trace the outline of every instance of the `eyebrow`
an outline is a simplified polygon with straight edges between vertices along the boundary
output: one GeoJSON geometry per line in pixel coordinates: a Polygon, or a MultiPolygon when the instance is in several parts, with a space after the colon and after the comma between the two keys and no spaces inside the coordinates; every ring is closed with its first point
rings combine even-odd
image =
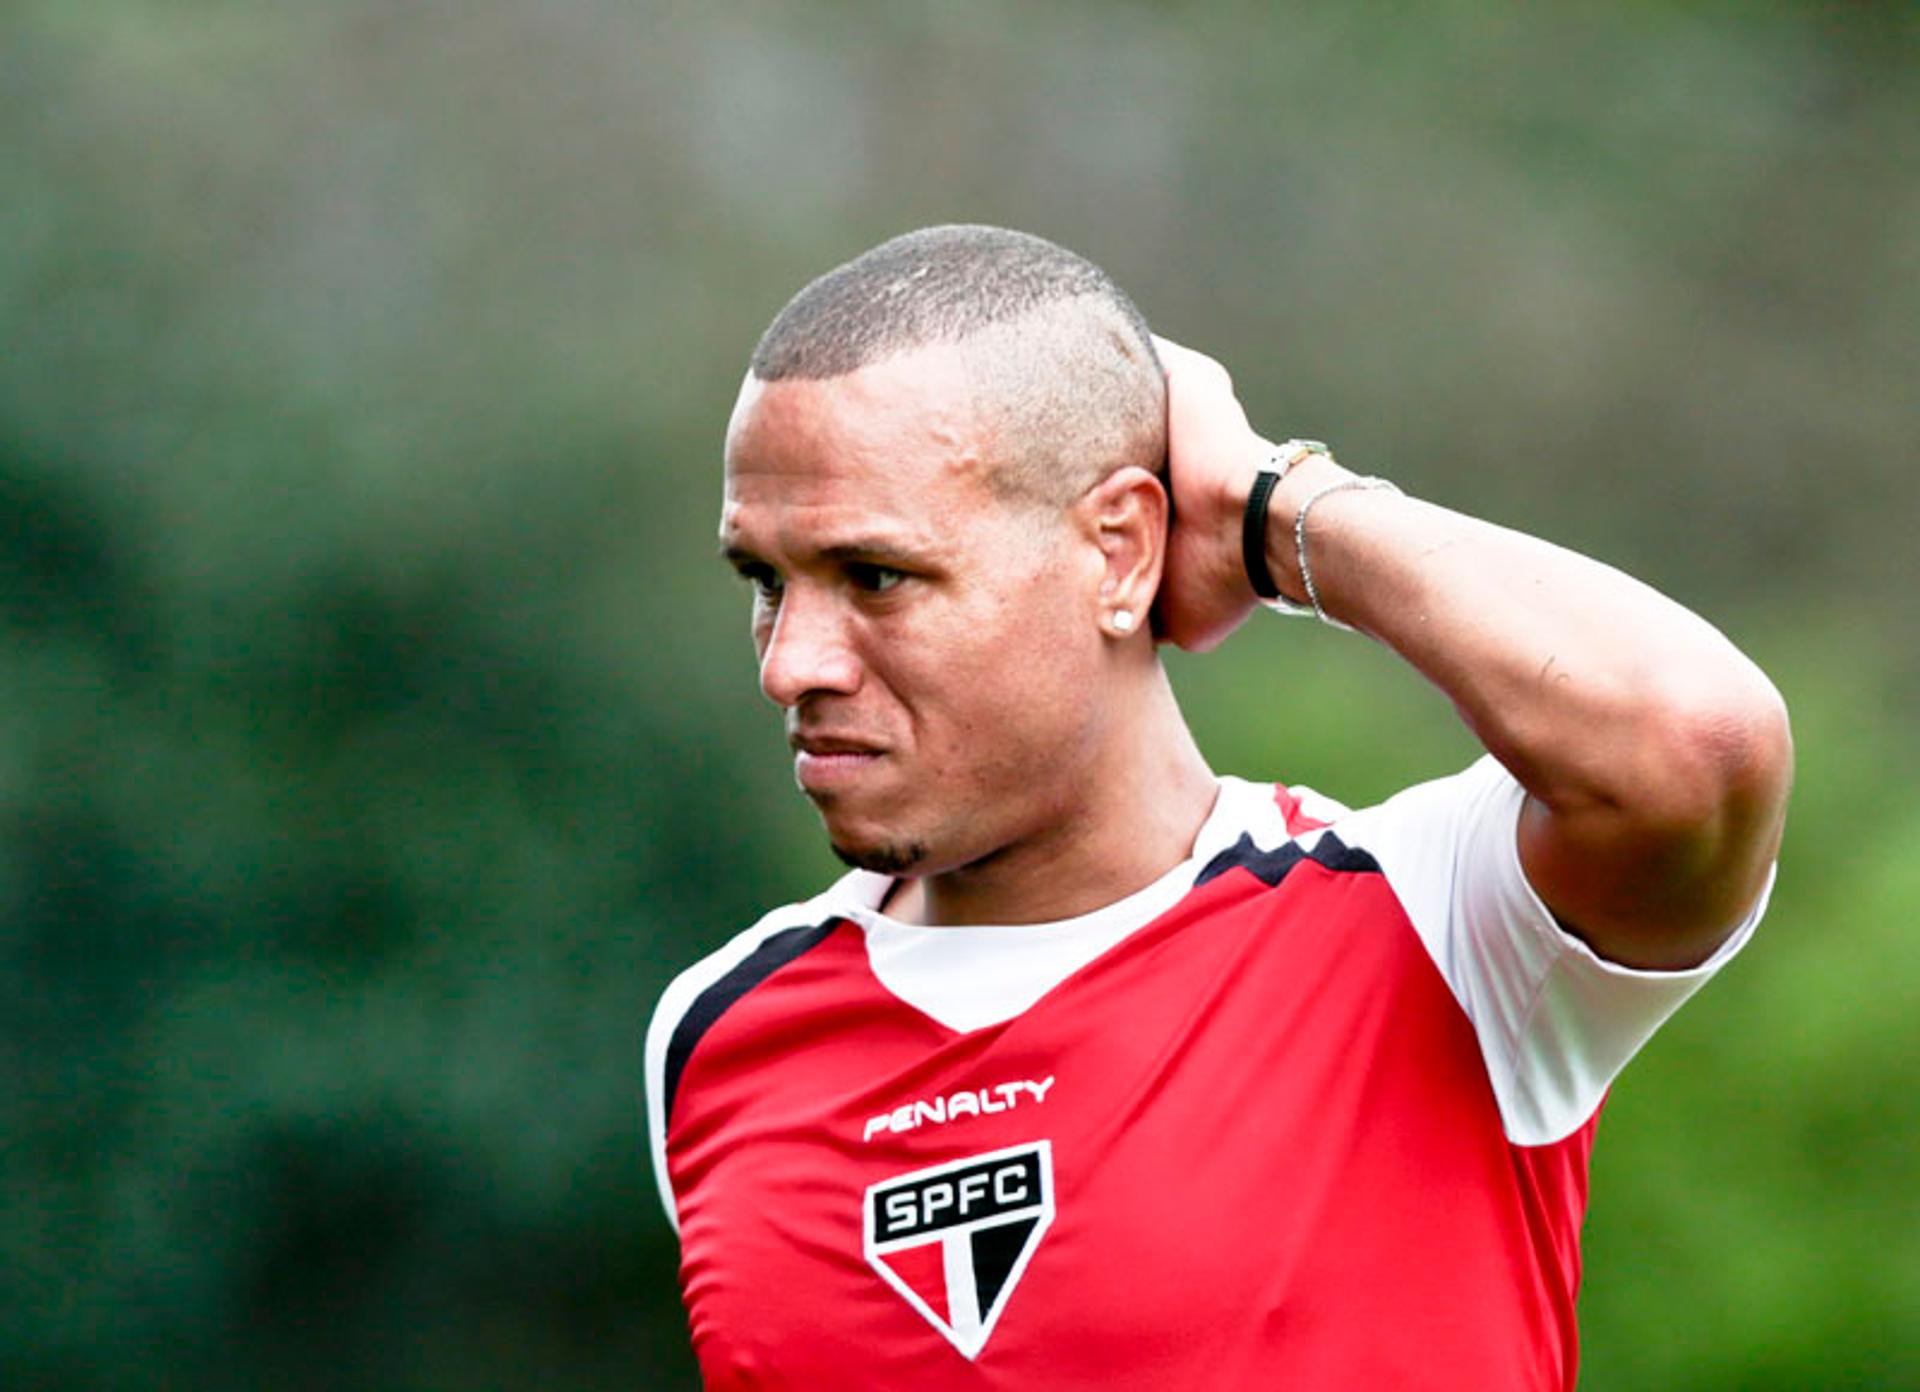
{"type": "MultiPolygon", "coordinates": [[[[856,561],[903,566],[925,562],[923,558],[893,543],[878,539],[857,539],[824,547],[814,554],[822,561],[843,563],[856,561]]],[[[764,560],[755,552],[736,543],[722,543],[719,553],[724,560],[737,567],[749,563],[760,563],[764,560]]]]}

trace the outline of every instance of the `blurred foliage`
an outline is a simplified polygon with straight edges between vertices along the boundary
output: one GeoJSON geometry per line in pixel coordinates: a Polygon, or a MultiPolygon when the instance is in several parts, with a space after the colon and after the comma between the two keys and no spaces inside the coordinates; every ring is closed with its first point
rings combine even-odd
{"type": "MultiPolygon", "coordinates": [[[[0,1204],[0,1384],[10,1388],[691,1387],[691,1365],[637,1119],[639,1032],[666,977],[761,911],[833,874],[754,688],[739,596],[710,558],[720,430],[752,337],[803,280],[894,230],[959,217],[1048,233],[1106,263],[1161,327],[1232,364],[1258,421],[1326,437],[1430,497],[1591,550],[1704,609],[1759,656],[1789,695],[1802,757],[1795,816],[1768,931],[1630,1070],[1602,1127],[1588,1249],[1587,1388],[1860,1388],[1920,1386],[1920,1128],[1910,1096],[1920,880],[1920,610],[1914,604],[1920,19],[1905,5],[1344,6],[685,6],[653,1],[14,3],[0,11],[0,1204]]],[[[1382,652],[1302,626],[1266,626],[1175,672],[1205,746],[1222,769],[1302,780],[1360,802],[1471,754],[1444,705],[1382,652]]]]}

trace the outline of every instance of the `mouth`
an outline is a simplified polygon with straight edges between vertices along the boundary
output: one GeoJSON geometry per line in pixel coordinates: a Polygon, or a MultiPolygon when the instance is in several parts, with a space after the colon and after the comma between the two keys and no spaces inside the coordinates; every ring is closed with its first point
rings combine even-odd
{"type": "Polygon", "coordinates": [[[883,751],[856,741],[824,737],[795,737],[790,742],[796,751],[794,762],[796,783],[810,796],[828,795],[844,789],[885,758],[883,751]]]}

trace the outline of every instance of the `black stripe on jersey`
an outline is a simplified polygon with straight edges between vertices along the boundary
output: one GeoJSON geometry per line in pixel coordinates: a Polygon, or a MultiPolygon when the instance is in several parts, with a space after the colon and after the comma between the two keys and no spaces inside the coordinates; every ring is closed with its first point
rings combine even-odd
{"type": "Polygon", "coordinates": [[[1277,886],[1294,867],[1308,859],[1329,870],[1354,873],[1380,873],[1379,862],[1367,851],[1349,847],[1331,832],[1322,832],[1311,851],[1304,850],[1296,841],[1289,841],[1272,850],[1264,851],[1256,847],[1249,834],[1243,832],[1236,844],[1220,852],[1202,871],[1195,881],[1196,888],[1236,867],[1245,869],[1269,886],[1277,886]]]}
{"type": "Polygon", "coordinates": [[[837,919],[819,925],[790,928],[770,935],[753,952],[698,995],[675,1026],[666,1054],[661,1117],[670,1123],[675,1094],[681,1076],[695,1046],[728,1009],[771,974],[825,940],[836,927],[837,919]]]}

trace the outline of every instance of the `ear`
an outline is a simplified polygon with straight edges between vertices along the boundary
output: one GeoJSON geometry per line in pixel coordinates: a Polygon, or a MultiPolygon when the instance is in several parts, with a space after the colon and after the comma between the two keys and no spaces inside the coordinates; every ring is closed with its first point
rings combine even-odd
{"type": "Polygon", "coordinates": [[[1116,636],[1148,632],[1147,620],[1162,576],[1169,514],[1168,497],[1160,480],[1144,468],[1129,466],[1119,469],[1084,495],[1076,506],[1083,533],[1097,550],[1100,566],[1097,587],[1100,627],[1116,636]],[[1123,612],[1131,617],[1115,623],[1115,617],[1123,612]]]}

